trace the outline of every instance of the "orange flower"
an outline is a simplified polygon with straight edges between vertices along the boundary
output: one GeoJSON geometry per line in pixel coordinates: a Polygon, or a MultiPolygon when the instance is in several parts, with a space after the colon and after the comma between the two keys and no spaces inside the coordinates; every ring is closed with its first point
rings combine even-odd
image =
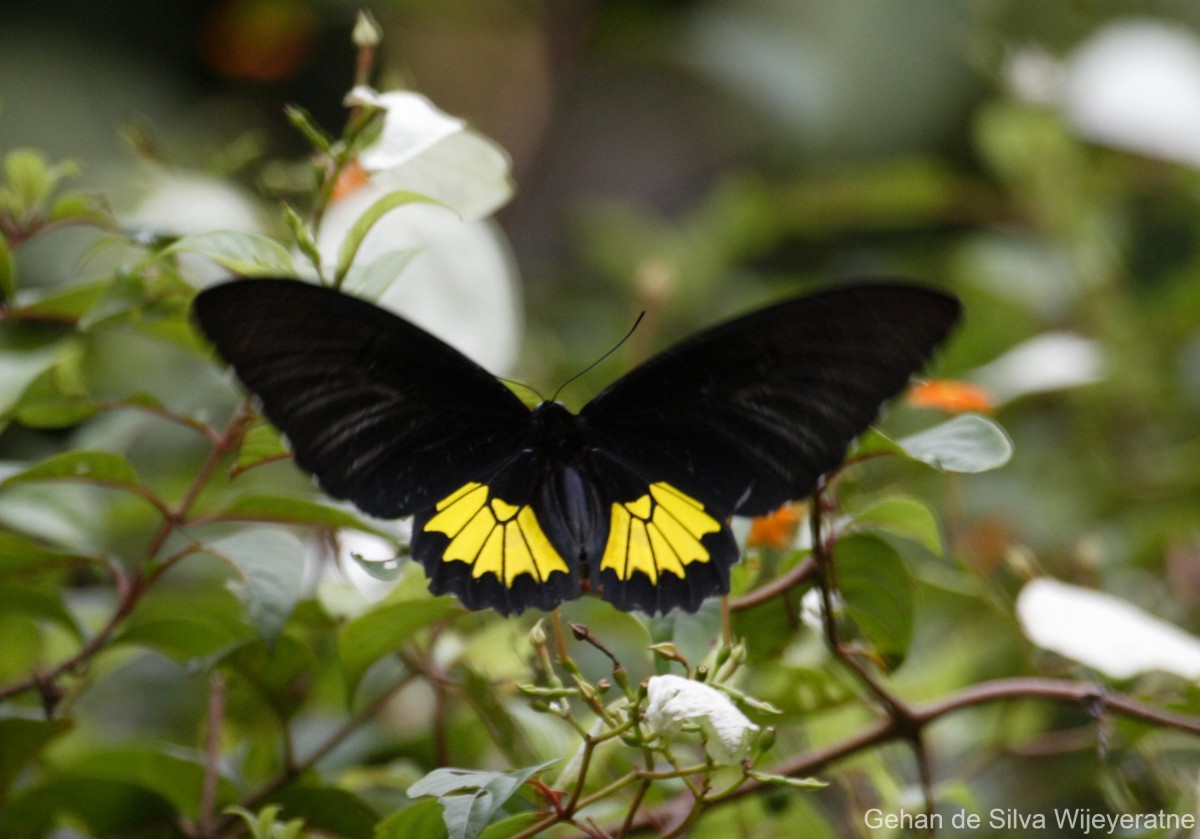
{"type": "Polygon", "coordinates": [[[355,159],[343,167],[340,172],[331,197],[336,201],[346,197],[356,192],[368,183],[368,175],[355,159]]]}
{"type": "Polygon", "coordinates": [[[797,505],[789,502],[772,512],[753,519],[747,541],[747,547],[758,547],[765,546],[780,550],[784,550],[792,544],[801,516],[797,505]]]}
{"type": "Polygon", "coordinates": [[[919,383],[910,390],[907,399],[908,403],[913,406],[935,408],[950,413],[977,412],[990,412],[996,407],[992,395],[985,389],[972,383],[958,380],[935,379],[919,383]]]}

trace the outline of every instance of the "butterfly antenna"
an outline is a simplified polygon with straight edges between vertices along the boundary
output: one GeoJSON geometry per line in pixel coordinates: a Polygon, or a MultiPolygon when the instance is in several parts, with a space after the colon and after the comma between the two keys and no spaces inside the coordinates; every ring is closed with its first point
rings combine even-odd
{"type": "Polygon", "coordinates": [[[618,350],[633,334],[644,317],[646,313],[642,311],[626,334],[611,348],[581,371],[573,375],[561,384],[558,387],[552,396],[550,401],[556,401],[558,395],[566,386],[588,373],[618,350]]]}

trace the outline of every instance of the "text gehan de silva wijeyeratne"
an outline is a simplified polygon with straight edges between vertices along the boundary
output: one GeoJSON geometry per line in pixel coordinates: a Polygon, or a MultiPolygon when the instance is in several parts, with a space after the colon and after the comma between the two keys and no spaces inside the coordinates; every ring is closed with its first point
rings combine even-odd
{"type": "Polygon", "coordinates": [[[1179,814],[1162,811],[1132,814],[1117,814],[1097,812],[1086,808],[1057,808],[1048,812],[1033,812],[1010,808],[994,808],[984,814],[961,811],[952,814],[907,811],[903,809],[892,813],[874,807],[864,813],[864,826],[875,829],[943,830],[947,828],[963,830],[1044,830],[1052,827],[1062,831],[1069,830],[1079,835],[1112,835],[1119,831],[1173,830],[1193,830],[1200,821],[1196,814],[1188,813],[1179,814]]]}

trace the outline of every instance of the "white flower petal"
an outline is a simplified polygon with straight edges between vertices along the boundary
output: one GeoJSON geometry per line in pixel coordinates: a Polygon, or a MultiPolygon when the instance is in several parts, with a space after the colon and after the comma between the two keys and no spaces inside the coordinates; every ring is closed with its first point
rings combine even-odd
{"type": "Polygon", "coordinates": [[[1079,48],[1069,60],[1064,95],[1064,110],[1081,134],[1101,143],[1191,165],[1200,165],[1200,39],[1187,29],[1150,19],[1120,21],[1103,28],[1079,48]]]}
{"type": "Polygon", "coordinates": [[[1048,332],[1023,342],[993,361],[977,369],[971,378],[992,392],[998,401],[1003,402],[1028,394],[1063,389],[1092,383],[1102,380],[1105,374],[1104,358],[1097,342],[1072,332],[1048,332]]]}
{"type": "Polygon", "coordinates": [[[377,93],[369,88],[357,87],[347,98],[347,103],[370,105],[387,109],[381,139],[360,154],[360,163],[376,183],[388,190],[407,190],[435,199],[469,220],[488,216],[510,199],[513,191],[508,155],[501,147],[483,135],[469,129],[463,121],[445,114],[422,96],[408,92],[377,93]]]}
{"type": "Polygon", "coordinates": [[[402,166],[448,137],[464,130],[466,126],[462,120],[446,114],[431,103],[426,97],[412,92],[400,91],[381,94],[365,86],[354,87],[346,99],[346,104],[367,106],[384,109],[386,113],[379,140],[363,153],[360,162],[368,171],[402,166]]]}
{"type": "MultiPolygon", "coordinates": [[[[488,221],[466,222],[443,208],[426,204],[412,204],[392,211],[378,221],[364,240],[356,256],[356,264],[367,265],[388,252],[415,248],[418,252],[378,302],[442,339],[499,376],[511,372],[517,358],[521,323],[518,279],[513,259],[500,230],[488,221]]],[[[382,187],[373,184],[332,205],[320,230],[317,244],[324,262],[333,265],[346,232],[362,213],[386,193],[382,187]]]]}
{"type": "Polygon", "coordinates": [[[706,684],[674,675],[653,676],[647,681],[648,697],[646,719],[652,731],[661,735],[677,733],[687,721],[696,722],[705,733],[708,752],[713,759],[723,764],[735,764],[746,754],[752,737],[759,728],[742,714],[725,694],[706,684]]]}
{"type": "Polygon", "coordinates": [[[1017,614],[1027,637],[1038,646],[1079,662],[1116,678],[1130,678],[1141,673],[1157,670],[1175,673],[1190,679],[1200,679],[1200,639],[1110,594],[1067,584],[1048,578],[1038,578],[1025,585],[1017,600],[1017,614]]]}

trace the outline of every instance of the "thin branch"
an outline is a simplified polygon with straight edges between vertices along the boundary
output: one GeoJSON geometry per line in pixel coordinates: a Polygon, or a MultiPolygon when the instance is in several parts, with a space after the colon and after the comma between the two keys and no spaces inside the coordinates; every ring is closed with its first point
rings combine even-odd
{"type": "MultiPolygon", "coordinates": [[[[997,680],[966,688],[940,700],[910,708],[913,718],[921,729],[956,711],[1000,701],[1035,699],[1078,705],[1089,711],[1100,701],[1108,712],[1200,736],[1200,718],[1161,710],[1121,695],[1109,694],[1098,684],[1030,677],[997,680]]],[[[883,716],[850,737],[820,749],[814,749],[767,769],[771,774],[802,777],[811,775],[836,762],[884,743],[909,738],[909,732],[893,718],[883,716]]],[[[692,797],[688,792],[682,794],[652,810],[646,811],[629,827],[631,832],[658,830],[685,808],[690,808],[692,797]]],[[[768,783],[750,779],[713,806],[770,788],[768,783]]]]}
{"type": "Polygon", "coordinates": [[[816,561],[810,556],[782,576],[729,602],[730,611],[735,612],[748,609],[766,602],[776,597],[785,595],[798,585],[807,581],[814,577],[818,570],[816,561]]]}

